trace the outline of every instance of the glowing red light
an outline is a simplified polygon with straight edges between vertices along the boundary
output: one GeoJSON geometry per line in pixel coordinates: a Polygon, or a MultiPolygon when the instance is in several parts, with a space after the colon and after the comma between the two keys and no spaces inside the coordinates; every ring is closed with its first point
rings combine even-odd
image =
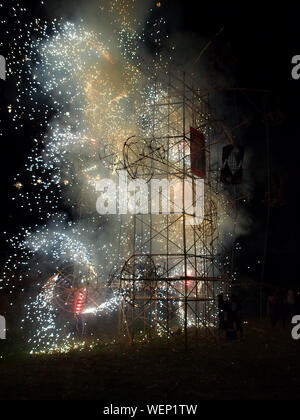
{"type": "Polygon", "coordinates": [[[193,284],[193,280],[189,279],[185,280],[185,282],[186,286],[191,287],[193,284]]]}
{"type": "Polygon", "coordinates": [[[76,315],[80,315],[83,311],[86,301],[87,297],[87,294],[85,290],[81,289],[76,293],[74,303],[74,314],[76,315]]]}

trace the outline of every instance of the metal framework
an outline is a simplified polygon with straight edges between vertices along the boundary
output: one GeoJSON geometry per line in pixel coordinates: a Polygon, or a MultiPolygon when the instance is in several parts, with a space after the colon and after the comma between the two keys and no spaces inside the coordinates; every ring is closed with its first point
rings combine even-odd
{"type": "MultiPolygon", "coordinates": [[[[118,287],[123,297],[120,309],[120,334],[128,336],[131,343],[139,338],[148,339],[156,335],[165,336],[169,339],[176,333],[183,332],[187,347],[189,329],[213,331],[217,323],[217,295],[221,293],[229,294],[230,274],[224,272],[222,261],[224,250],[220,244],[218,230],[218,209],[221,192],[218,169],[213,155],[214,137],[216,126],[209,103],[209,93],[198,88],[198,84],[189,76],[184,73],[178,74],[169,69],[162,76],[150,75],[152,91],[150,104],[136,104],[143,118],[137,123],[137,134],[128,138],[124,145],[122,169],[126,169],[130,179],[145,179],[151,191],[151,179],[188,180],[195,185],[196,178],[191,171],[190,126],[205,134],[206,141],[205,145],[206,163],[204,220],[200,225],[193,226],[189,224],[190,213],[183,207],[181,214],[135,214],[128,219],[127,244],[130,248],[129,254],[118,276],[114,278],[113,285],[118,287]]],[[[171,205],[174,205],[174,197],[171,192],[171,205]]],[[[184,203],[184,187],[181,192],[184,203]]]]}

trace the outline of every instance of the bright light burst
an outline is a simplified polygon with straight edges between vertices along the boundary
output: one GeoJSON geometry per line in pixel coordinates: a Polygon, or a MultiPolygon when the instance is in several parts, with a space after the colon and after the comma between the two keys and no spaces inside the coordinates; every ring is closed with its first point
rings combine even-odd
{"type": "MultiPolygon", "coordinates": [[[[102,221],[95,211],[95,182],[109,170],[114,172],[121,162],[124,140],[137,131],[146,136],[152,133],[152,106],[159,98],[163,99],[167,93],[162,89],[155,90],[145,68],[167,68],[170,57],[165,57],[161,52],[155,52],[155,58],[145,64],[142,54],[145,38],[144,28],[134,14],[135,0],[117,1],[112,0],[100,5],[99,11],[110,17],[112,33],[108,36],[91,30],[85,22],[75,23],[62,20],[47,20],[35,19],[30,22],[26,9],[13,0],[11,6],[4,6],[9,18],[0,22],[3,27],[7,24],[7,36],[9,40],[10,50],[7,60],[9,78],[16,80],[17,98],[7,109],[16,131],[21,133],[26,121],[31,121],[37,136],[26,163],[25,172],[17,174],[14,181],[16,203],[27,212],[35,215],[36,223],[29,228],[22,228],[19,235],[8,240],[15,251],[7,260],[0,285],[13,289],[20,285],[25,289],[29,284],[33,291],[25,306],[26,314],[22,324],[30,323],[34,332],[29,339],[32,352],[66,352],[74,348],[83,348],[86,344],[76,339],[70,320],[60,319],[62,304],[58,305],[58,282],[64,281],[69,298],[79,285],[70,280],[70,274],[66,272],[66,265],[79,267],[81,281],[88,290],[101,290],[95,298],[91,292],[91,300],[82,314],[107,315],[115,312],[122,298],[116,290],[109,296],[100,292],[107,287],[107,280],[111,272],[119,269],[121,261],[130,256],[127,231],[132,219],[120,220],[112,226],[104,217],[102,221]],[[138,115],[132,112],[134,102],[143,104],[138,115]]],[[[162,28],[166,22],[159,17],[152,25],[150,36],[157,47],[161,45],[162,28]]],[[[66,307],[71,302],[64,300],[66,307]]]]}

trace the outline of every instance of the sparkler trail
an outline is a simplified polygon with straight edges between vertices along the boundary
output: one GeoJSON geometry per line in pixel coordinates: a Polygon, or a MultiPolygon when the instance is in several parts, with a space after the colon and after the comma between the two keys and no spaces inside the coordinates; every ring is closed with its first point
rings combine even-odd
{"type": "MultiPolygon", "coordinates": [[[[38,327],[37,333],[29,339],[34,351],[54,351],[60,348],[67,349],[74,345],[74,337],[64,331],[68,326],[58,327],[56,320],[58,308],[54,305],[57,273],[62,264],[79,264],[81,268],[93,267],[93,280],[101,275],[103,287],[109,272],[119,260],[115,248],[107,235],[99,247],[94,231],[101,231],[99,221],[94,213],[95,193],[94,184],[104,167],[99,167],[99,154],[111,155],[117,162],[124,140],[124,134],[132,130],[135,121],[130,115],[131,103],[146,81],[139,69],[137,53],[143,42],[144,37],[141,25],[134,16],[135,1],[109,1],[99,5],[101,11],[110,17],[115,33],[109,40],[88,28],[83,21],[79,24],[55,19],[51,21],[37,18],[30,21],[27,10],[18,2],[12,1],[10,6],[0,4],[7,17],[0,24],[7,28],[6,35],[9,40],[8,77],[16,80],[17,100],[7,108],[16,130],[21,132],[26,119],[38,125],[45,134],[34,139],[34,145],[26,163],[26,173],[18,174],[15,179],[16,194],[13,198],[24,210],[36,215],[36,225],[29,228],[22,228],[19,235],[8,240],[16,252],[7,260],[1,282],[3,287],[15,288],[17,283],[23,284],[25,279],[39,279],[35,284],[41,291],[26,304],[27,314],[25,318],[38,327]],[[61,205],[68,207],[76,221],[71,221],[69,216],[61,214],[61,205]],[[49,277],[53,280],[47,289],[44,285],[49,277]]],[[[92,313],[108,312],[115,309],[119,298],[115,296],[106,302],[92,306],[92,313]]],[[[158,43],[159,25],[164,24],[161,19],[153,33],[158,43]]]]}
{"type": "MultiPolygon", "coordinates": [[[[29,339],[33,352],[67,351],[85,345],[77,341],[72,329],[71,321],[59,320],[61,311],[67,311],[78,287],[85,287],[91,299],[82,314],[106,315],[115,311],[122,297],[116,290],[107,298],[97,292],[105,289],[110,273],[119,268],[120,262],[130,256],[130,242],[126,231],[131,227],[132,217],[118,219],[114,226],[106,217],[100,218],[95,211],[96,196],[95,182],[110,171],[116,172],[121,165],[124,141],[133,133],[140,132],[142,138],[151,135],[153,124],[152,108],[154,103],[165,98],[167,93],[163,88],[153,89],[153,81],[142,68],[167,69],[171,54],[165,54],[158,49],[153,60],[142,58],[145,40],[145,29],[134,13],[136,2],[131,0],[117,2],[112,0],[104,3],[99,2],[99,11],[110,16],[111,36],[107,37],[90,29],[85,22],[76,23],[57,19],[50,21],[37,18],[30,22],[26,8],[21,6],[21,2],[12,1],[10,6],[1,6],[8,18],[0,22],[5,27],[14,27],[13,32],[5,31],[9,42],[9,53],[7,58],[8,78],[16,79],[17,97],[15,103],[10,105],[8,111],[16,131],[21,133],[26,120],[42,133],[34,139],[34,145],[26,162],[24,173],[17,174],[14,180],[15,195],[12,199],[27,212],[34,214],[36,222],[34,226],[21,228],[20,234],[8,240],[15,251],[7,260],[0,283],[0,287],[15,288],[17,284],[23,285],[26,279],[34,283],[34,292],[25,306],[26,312],[23,323],[30,322],[36,331],[29,339]],[[142,104],[138,113],[132,111],[135,103],[142,104]]],[[[165,22],[160,16],[152,25],[150,35],[155,45],[159,47],[163,44],[162,35],[165,22]]],[[[174,162],[179,156],[173,155],[174,162]]]]}

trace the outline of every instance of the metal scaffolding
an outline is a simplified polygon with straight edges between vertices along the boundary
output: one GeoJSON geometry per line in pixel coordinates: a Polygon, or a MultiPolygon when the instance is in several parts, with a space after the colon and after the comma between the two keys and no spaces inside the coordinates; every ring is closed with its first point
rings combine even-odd
{"type": "MultiPolygon", "coordinates": [[[[210,105],[208,91],[200,90],[196,81],[190,75],[175,73],[170,67],[164,74],[149,74],[152,90],[150,104],[137,103],[138,110],[137,133],[126,140],[123,150],[123,162],[119,169],[126,169],[129,179],[141,179],[147,182],[150,192],[152,185],[151,180],[186,181],[192,183],[194,191],[197,177],[193,173],[191,165],[191,127],[202,132],[205,136],[206,171],[204,182],[204,218],[202,223],[198,225],[190,224],[191,215],[184,205],[180,213],[161,214],[136,214],[129,218],[127,233],[130,255],[113,281],[123,297],[120,309],[120,333],[127,336],[132,343],[139,337],[149,339],[156,335],[165,336],[170,340],[175,333],[184,333],[186,348],[188,344],[188,331],[193,329],[197,332],[201,327],[208,331],[214,331],[218,320],[217,295],[229,293],[230,276],[221,262],[224,255],[218,232],[218,202],[222,187],[219,181],[219,169],[213,156],[214,136],[216,125],[210,105]]],[[[171,209],[175,210],[175,191],[170,190],[171,209]]],[[[185,203],[185,189],[181,188],[182,202],[185,203]]],[[[164,199],[162,190],[159,190],[160,202],[164,199]]],[[[153,197],[148,199],[150,209],[153,197]]]]}

